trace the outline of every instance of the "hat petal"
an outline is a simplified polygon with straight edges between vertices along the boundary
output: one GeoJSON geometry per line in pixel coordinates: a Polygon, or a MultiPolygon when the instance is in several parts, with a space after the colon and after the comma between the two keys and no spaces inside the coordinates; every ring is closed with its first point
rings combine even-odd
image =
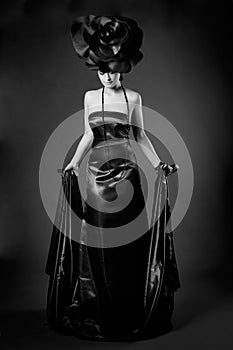
{"type": "Polygon", "coordinates": [[[130,61],[126,60],[120,62],[118,61],[112,61],[108,63],[109,70],[113,72],[126,73],[128,73],[131,69],[131,65],[130,61]]]}
{"type": "Polygon", "coordinates": [[[111,17],[109,16],[95,16],[94,20],[98,25],[99,28],[103,26],[107,23],[112,21],[111,17]]]}
{"type": "Polygon", "coordinates": [[[96,16],[90,15],[86,16],[81,16],[75,19],[72,24],[71,29],[72,42],[75,49],[78,55],[82,58],[82,57],[86,57],[88,55],[89,47],[88,41],[91,36],[95,31],[91,25],[92,20],[96,16]]]}
{"type": "Polygon", "coordinates": [[[137,51],[129,60],[130,60],[132,66],[135,66],[138,62],[142,60],[143,56],[142,52],[141,51],[137,51]]]}

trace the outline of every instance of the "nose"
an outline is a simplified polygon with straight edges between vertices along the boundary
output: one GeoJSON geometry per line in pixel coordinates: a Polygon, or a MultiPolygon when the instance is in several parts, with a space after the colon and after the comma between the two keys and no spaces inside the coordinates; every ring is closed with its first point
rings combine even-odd
{"type": "Polygon", "coordinates": [[[111,81],[111,79],[109,73],[105,73],[107,74],[107,81],[111,81]]]}

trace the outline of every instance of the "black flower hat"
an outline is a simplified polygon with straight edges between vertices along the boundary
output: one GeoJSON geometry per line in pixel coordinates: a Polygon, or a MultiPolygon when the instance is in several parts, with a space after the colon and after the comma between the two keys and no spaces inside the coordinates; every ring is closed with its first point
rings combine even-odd
{"type": "Polygon", "coordinates": [[[136,65],[143,57],[143,53],[139,50],[142,44],[143,32],[141,28],[137,25],[136,21],[130,18],[121,16],[101,16],[90,15],[86,16],[81,16],[75,19],[71,27],[71,35],[73,45],[79,57],[84,59],[89,69],[94,70],[100,70],[104,72],[114,72],[127,73],[131,71],[132,67],[136,65]]]}

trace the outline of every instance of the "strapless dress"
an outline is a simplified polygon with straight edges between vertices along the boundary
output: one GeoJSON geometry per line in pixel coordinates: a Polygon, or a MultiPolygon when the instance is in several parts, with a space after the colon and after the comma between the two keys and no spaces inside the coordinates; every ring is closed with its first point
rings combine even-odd
{"type": "Polygon", "coordinates": [[[170,216],[170,210],[167,187],[167,182],[162,170],[155,170],[155,187],[153,208],[158,208],[163,200],[165,206],[154,224],[150,229],[145,204],[145,194],[142,186],[141,175],[135,154],[130,144],[129,132],[130,128],[127,115],[121,112],[104,111],[104,125],[101,110],[89,114],[89,122],[94,136],[91,150],[87,164],[87,178],[86,197],[83,201],[80,191],[78,178],[73,172],[66,172],[62,180],[62,189],[59,199],[57,216],[59,220],[58,227],[54,225],[46,271],[50,276],[47,300],[47,317],[50,327],[62,333],[68,333],[93,340],[132,340],[155,335],[171,330],[171,321],[174,305],[174,293],[180,286],[179,278],[175,255],[172,232],[166,232],[166,224],[170,216]],[[59,229],[59,223],[66,222],[70,214],[65,204],[64,195],[71,205],[72,209],[83,216],[80,228],[73,229],[68,227],[66,236],[59,229]],[[121,240],[138,230],[142,230],[143,234],[130,242],[117,246],[117,240],[121,240]],[[79,243],[74,237],[79,234],[79,243]]]}

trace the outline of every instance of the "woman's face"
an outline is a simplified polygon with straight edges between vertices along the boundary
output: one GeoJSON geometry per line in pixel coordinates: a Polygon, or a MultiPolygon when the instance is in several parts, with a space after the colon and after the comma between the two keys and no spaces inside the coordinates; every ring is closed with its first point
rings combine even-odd
{"type": "Polygon", "coordinates": [[[121,74],[117,72],[105,72],[105,73],[99,70],[98,71],[98,75],[101,82],[105,87],[111,88],[115,87],[115,86],[120,84],[120,76],[121,74]]]}

